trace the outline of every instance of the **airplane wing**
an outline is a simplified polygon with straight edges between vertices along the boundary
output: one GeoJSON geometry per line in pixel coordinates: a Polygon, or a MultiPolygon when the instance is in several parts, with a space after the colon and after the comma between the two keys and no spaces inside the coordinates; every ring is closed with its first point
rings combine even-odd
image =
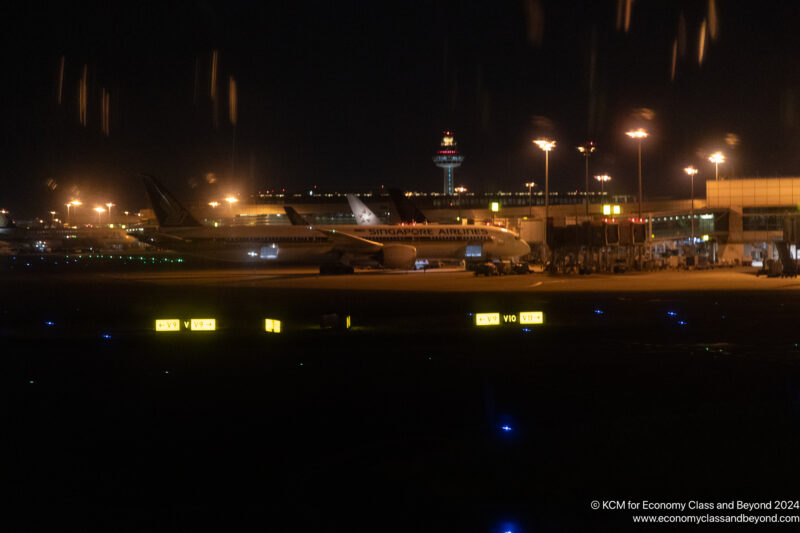
{"type": "Polygon", "coordinates": [[[345,233],[340,232],[336,230],[321,230],[316,230],[326,235],[331,242],[334,250],[342,253],[365,254],[372,254],[378,252],[383,248],[383,244],[345,233]]]}

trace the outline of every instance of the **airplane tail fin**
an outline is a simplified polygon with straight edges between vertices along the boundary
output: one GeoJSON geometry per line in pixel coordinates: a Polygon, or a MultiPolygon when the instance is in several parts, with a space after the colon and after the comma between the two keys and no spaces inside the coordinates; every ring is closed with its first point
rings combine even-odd
{"type": "Polygon", "coordinates": [[[388,191],[401,222],[409,224],[412,223],[428,223],[428,221],[424,214],[409,200],[400,189],[390,188],[388,191]]]}
{"type": "Polygon", "coordinates": [[[292,225],[309,226],[309,224],[305,218],[296,211],[293,207],[289,206],[284,206],[284,210],[288,217],[292,225]]]}
{"type": "Polygon", "coordinates": [[[14,228],[15,226],[14,222],[10,215],[5,211],[0,211],[0,228],[14,228]]]}
{"type": "Polygon", "coordinates": [[[380,220],[362,201],[352,194],[347,194],[346,196],[358,225],[377,225],[382,224],[380,220]]]}
{"type": "Polygon", "coordinates": [[[202,226],[187,209],[176,200],[154,177],[147,175],[142,175],[147,194],[160,227],[181,227],[202,226]]]}

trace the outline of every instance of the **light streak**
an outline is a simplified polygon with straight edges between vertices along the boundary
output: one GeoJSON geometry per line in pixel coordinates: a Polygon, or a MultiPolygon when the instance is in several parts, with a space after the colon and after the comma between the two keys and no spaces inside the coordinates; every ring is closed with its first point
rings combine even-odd
{"type": "Polygon", "coordinates": [[[87,126],[87,87],[88,65],[84,64],[83,71],[81,79],[79,83],[79,120],[82,126],[87,126]]]}
{"type": "Polygon", "coordinates": [[[59,105],[62,103],[63,87],[64,76],[65,64],[65,56],[62,55],[60,59],[59,68],[59,78],[58,85],[57,102],[59,105]]]}
{"type": "Polygon", "coordinates": [[[698,53],[698,64],[702,65],[704,58],[705,50],[705,46],[707,27],[707,21],[704,19],[701,25],[699,38],[698,53]]]}
{"type": "Polygon", "coordinates": [[[238,109],[237,98],[237,87],[235,78],[231,75],[229,78],[229,115],[230,123],[235,126],[237,123],[237,113],[238,109]]]}

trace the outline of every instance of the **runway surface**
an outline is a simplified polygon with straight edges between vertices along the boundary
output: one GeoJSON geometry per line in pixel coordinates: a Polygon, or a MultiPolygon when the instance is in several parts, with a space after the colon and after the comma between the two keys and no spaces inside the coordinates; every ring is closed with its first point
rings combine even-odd
{"type": "Polygon", "coordinates": [[[453,292],[520,292],[524,293],[563,292],[589,293],[719,291],[779,291],[800,289],[800,278],[769,278],[755,275],[757,269],[751,268],[680,272],[669,271],[644,273],[573,275],[557,276],[541,273],[537,274],[488,277],[478,276],[468,271],[450,269],[406,272],[360,271],[353,275],[321,276],[312,268],[261,269],[246,268],[196,270],[84,272],[79,271],[28,275],[21,273],[14,276],[19,281],[34,281],[45,275],[50,282],[67,283],[82,283],[139,284],[168,286],[237,287],[372,291],[453,292]]]}

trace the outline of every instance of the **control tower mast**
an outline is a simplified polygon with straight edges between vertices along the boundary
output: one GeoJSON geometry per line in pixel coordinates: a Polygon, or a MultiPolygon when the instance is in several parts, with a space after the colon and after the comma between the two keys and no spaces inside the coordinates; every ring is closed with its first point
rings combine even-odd
{"type": "Polygon", "coordinates": [[[453,180],[454,169],[460,166],[464,159],[457,149],[457,144],[454,139],[452,131],[443,131],[443,137],[440,144],[440,148],[433,157],[433,163],[444,170],[444,180],[443,193],[449,195],[454,194],[454,178],[453,180]]]}

